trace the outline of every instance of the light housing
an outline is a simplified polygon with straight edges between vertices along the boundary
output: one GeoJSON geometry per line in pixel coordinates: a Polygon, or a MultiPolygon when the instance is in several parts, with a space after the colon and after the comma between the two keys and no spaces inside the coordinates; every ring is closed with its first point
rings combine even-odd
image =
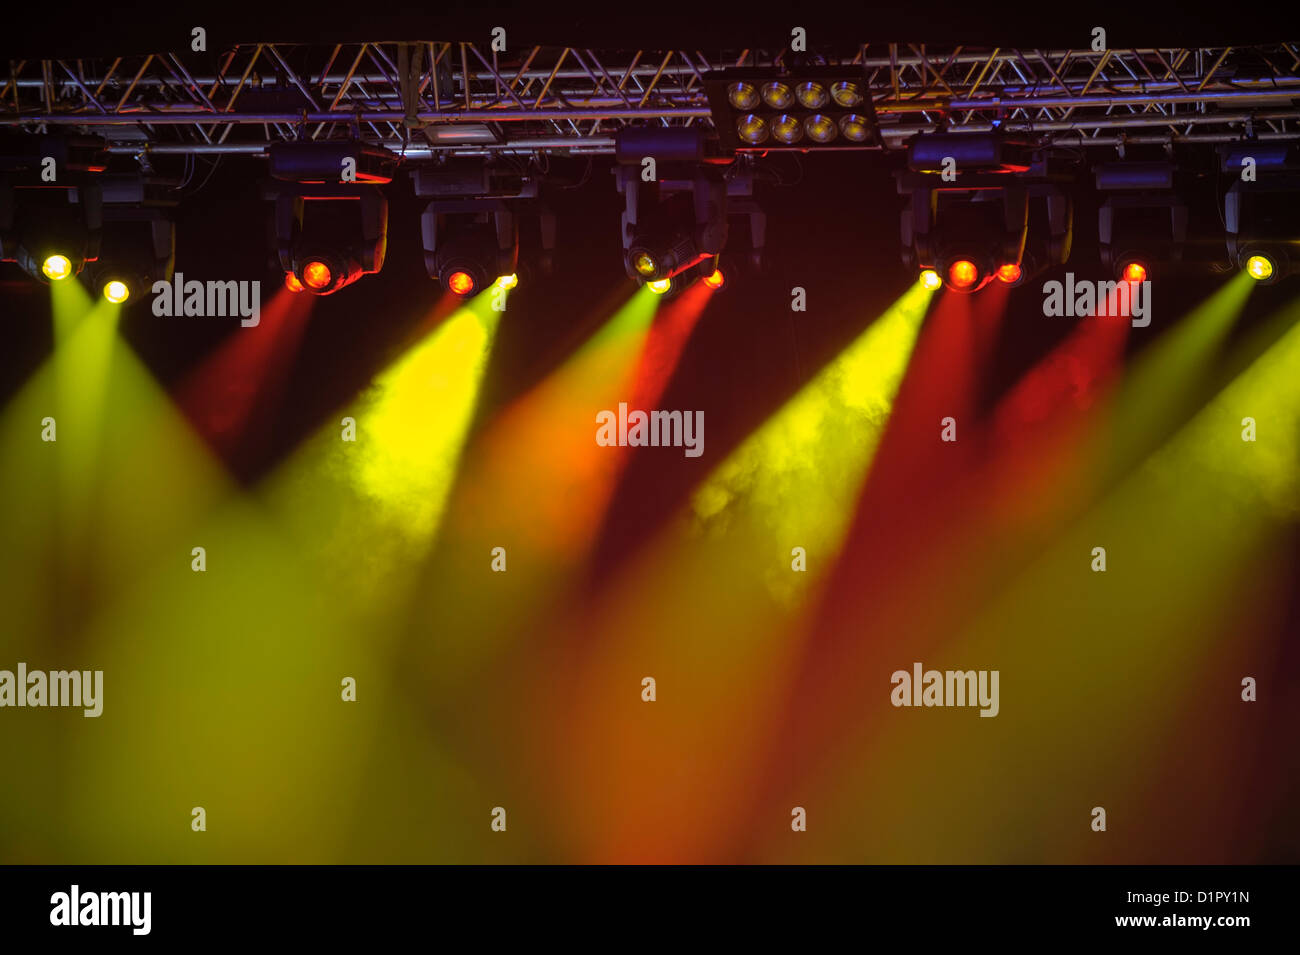
{"type": "Polygon", "coordinates": [[[882,142],[866,74],[862,66],[849,64],[841,66],[793,66],[789,68],[736,68],[706,73],[703,82],[722,150],[729,153],[751,150],[802,150],[881,148],[882,142]],[[757,90],[757,98],[738,96],[738,90],[757,90]]]}

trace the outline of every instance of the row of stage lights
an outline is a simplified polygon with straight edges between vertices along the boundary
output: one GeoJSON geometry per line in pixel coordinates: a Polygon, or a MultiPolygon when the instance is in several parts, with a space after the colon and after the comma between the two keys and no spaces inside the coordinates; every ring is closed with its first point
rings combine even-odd
{"type": "MultiPolygon", "coordinates": [[[[972,293],[995,281],[1014,287],[1069,259],[1074,205],[1067,187],[1078,179],[1077,167],[1063,172],[1056,154],[998,134],[940,133],[915,136],[908,148],[906,169],[896,173],[899,194],[906,197],[901,221],[902,255],[926,288],[972,293]]],[[[81,273],[109,302],[124,303],[171,276],[174,234],[165,194],[141,174],[108,173],[102,140],[48,135],[28,138],[26,157],[57,155],[69,174],[63,206],[44,201],[61,191],[14,181],[27,167],[10,159],[0,141],[0,190],[0,255],[43,281],[58,282],[81,273]],[[147,226],[148,238],[125,241],[117,230],[134,224],[147,226]],[[23,190],[45,203],[15,218],[23,190]],[[106,261],[100,260],[101,231],[112,236],[106,261]],[[67,210],[76,208],[84,220],[67,229],[67,210]]],[[[677,293],[697,281],[714,291],[728,284],[719,260],[725,246],[729,262],[745,262],[744,242],[728,221],[747,218],[748,262],[757,268],[762,260],[767,219],[753,197],[754,158],[714,153],[700,128],[626,128],[616,139],[614,183],[624,198],[622,241],[626,273],[655,294],[677,293]],[[646,157],[656,160],[657,175],[644,176],[646,157]]],[[[392,181],[397,157],[382,148],[353,141],[281,143],[270,148],[270,175],[263,197],[273,203],[276,255],[289,291],[326,296],[383,267],[387,241],[387,202],[379,187],[392,181]],[[336,175],[341,163],[354,165],[355,175],[342,181],[336,175]]],[[[462,297],[519,286],[519,221],[537,220],[544,260],[554,247],[554,218],[545,204],[536,172],[481,160],[453,160],[414,170],[415,194],[430,198],[421,219],[426,269],[447,293],[462,297]]],[[[1158,161],[1129,159],[1095,165],[1102,260],[1123,281],[1140,283],[1180,256],[1189,228],[1179,169],[1168,154],[1158,161]],[[1133,215],[1148,216],[1136,229],[1133,215]]],[[[1300,196],[1300,152],[1291,144],[1237,144],[1219,151],[1224,174],[1248,151],[1259,177],[1227,188],[1223,211],[1230,264],[1265,284],[1300,271],[1300,228],[1291,212],[1300,196]]],[[[739,114],[733,127],[738,142],[756,139],[747,119],[768,110],[774,131],[797,108],[809,113],[798,122],[805,129],[826,111],[841,110],[836,127],[871,114],[868,87],[832,69],[800,80],[751,76],[711,79],[710,99],[739,114]]]]}

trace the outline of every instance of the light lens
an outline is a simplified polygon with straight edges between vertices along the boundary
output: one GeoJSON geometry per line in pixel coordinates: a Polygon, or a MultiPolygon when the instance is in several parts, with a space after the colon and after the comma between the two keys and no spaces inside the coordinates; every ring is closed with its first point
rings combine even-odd
{"type": "Polygon", "coordinates": [[[855,142],[864,142],[870,137],[870,128],[865,117],[858,114],[845,114],[839,121],[840,131],[846,139],[855,142]]]}
{"type": "Polygon", "coordinates": [[[715,290],[722,288],[725,283],[725,276],[719,269],[715,269],[714,271],[703,279],[704,284],[708,287],[715,290]]]}
{"type": "Polygon", "coordinates": [[[1147,269],[1139,263],[1135,262],[1131,262],[1126,265],[1123,271],[1123,279],[1131,283],[1140,283],[1145,281],[1147,277],[1147,269]]]}
{"type": "Polygon", "coordinates": [[[941,284],[941,280],[939,274],[935,271],[931,269],[925,269],[920,274],[920,280],[922,287],[928,290],[936,290],[941,284]]]}
{"type": "Polygon", "coordinates": [[[666,279],[659,280],[646,283],[648,288],[653,292],[657,294],[662,294],[668,291],[671,286],[671,279],[666,279]]]}
{"type": "Polygon", "coordinates": [[[294,273],[290,272],[285,274],[285,286],[290,292],[297,293],[302,292],[304,288],[303,284],[294,273]]]}
{"type": "Polygon", "coordinates": [[[781,114],[772,121],[771,128],[773,136],[779,141],[786,144],[794,144],[803,138],[803,128],[801,120],[797,117],[789,114],[781,114]]]}
{"type": "Polygon", "coordinates": [[[303,268],[302,281],[306,287],[317,290],[325,288],[330,284],[332,277],[331,271],[325,263],[313,260],[308,262],[303,268]]]}
{"type": "Polygon", "coordinates": [[[1013,284],[1020,280],[1022,274],[1021,265],[1014,263],[1008,263],[999,267],[997,271],[997,278],[1004,283],[1013,284]]]}
{"type": "Polygon", "coordinates": [[[1265,256],[1256,254],[1249,257],[1246,263],[1246,271],[1253,279],[1261,281],[1267,279],[1274,274],[1274,266],[1270,259],[1265,256]]]}
{"type": "Polygon", "coordinates": [[[949,267],[949,282],[956,288],[969,288],[975,284],[978,278],[978,269],[975,264],[967,260],[958,260],[949,267]]]}
{"type": "Polygon", "coordinates": [[[768,126],[764,119],[754,114],[748,114],[738,118],[736,123],[737,133],[740,139],[748,144],[755,145],[763,142],[768,136],[768,126]]]}
{"type": "Polygon", "coordinates": [[[808,81],[798,85],[796,89],[796,96],[801,105],[808,109],[820,109],[826,104],[829,98],[826,88],[820,83],[813,81],[808,81]]]}
{"type": "Polygon", "coordinates": [[[771,81],[762,87],[761,94],[764,101],[769,106],[775,109],[784,109],[790,106],[795,98],[793,92],[787,84],[777,81],[771,81]]]}
{"type": "Polygon", "coordinates": [[[831,96],[837,105],[846,108],[850,108],[858,105],[864,100],[858,84],[847,81],[839,81],[831,86],[831,96]]]}
{"type": "Polygon", "coordinates": [[[745,82],[735,82],[728,87],[728,99],[733,108],[745,111],[750,111],[758,106],[760,99],[757,88],[752,84],[745,82]]]}
{"type": "Polygon", "coordinates": [[[653,256],[646,252],[637,252],[632,261],[633,269],[639,274],[646,277],[654,275],[657,270],[657,264],[653,256]]]}
{"type": "Polygon", "coordinates": [[[475,285],[473,277],[468,273],[462,270],[458,270],[451,273],[448,279],[448,288],[455,294],[464,296],[473,291],[475,285]]]}
{"type": "Polygon", "coordinates": [[[68,257],[60,254],[55,254],[46,258],[42,265],[42,272],[48,278],[55,281],[67,278],[72,273],[72,264],[68,257]]]}
{"type": "Polygon", "coordinates": [[[518,283],[518,277],[516,273],[512,273],[508,275],[499,276],[495,283],[497,287],[508,290],[516,287],[518,283]]]}
{"type": "Polygon", "coordinates": [[[826,143],[832,141],[837,136],[837,127],[835,122],[828,116],[821,114],[814,114],[804,119],[804,128],[809,138],[818,143],[826,143]]]}
{"type": "Polygon", "coordinates": [[[112,280],[105,284],[103,293],[105,298],[110,302],[115,304],[123,302],[129,297],[129,287],[124,283],[117,280],[112,280]]]}

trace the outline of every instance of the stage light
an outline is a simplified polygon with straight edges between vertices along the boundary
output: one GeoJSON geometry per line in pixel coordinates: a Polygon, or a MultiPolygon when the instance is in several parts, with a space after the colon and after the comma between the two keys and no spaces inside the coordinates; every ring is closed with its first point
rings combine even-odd
{"type": "Polygon", "coordinates": [[[972,261],[961,259],[952,263],[948,270],[949,284],[958,289],[969,289],[977,283],[979,276],[979,270],[972,261]]]}
{"type": "Polygon", "coordinates": [[[790,114],[781,114],[774,119],[771,124],[771,130],[774,138],[787,145],[796,143],[803,138],[803,128],[802,121],[797,117],[790,114]]]}
{"type": "Polygon", "coordinates": [[[919,280],[922,287],[928,290],[937,290],[942,283],[942,281],[938,273],[932,269],[925,269],[920,274],[919,280]]]}
{"type": "Polygon", "coordinates": [[[61,254],[54,254],[45,258],[42,264],[41,269],[45,276],[52,281],[63,280],[72,274],[72,264],[69,258],[61,254]]]}
{"type": "Polygon", "coordinates": [[[720,289],[725,285],[725,277],[723,272],[719,269],[715,268],[712,273],[706,275],[703,279],[704,284],[708,287],[715,290],[720,289]]]}
{"type": "Polygon", "coordinates": [[[837,128],[835,121],[823,114],[814,114],[804,119],[804,128],[809,138],[818,143],[825,144],[836,138],[837,128]]]}
{"type": "Polygon", "coordinates": [[[863,149],[882,145],[867,76],[860,65],[823,66],[798,64],[787,68],[775,67],[731,68],[704,75],[704,84],[715,126],[724,151],[791,149],[863,149]]]}
{"type": "Polygon", "coordinates": [[[1008,263],[999,267],[996,274],[998,279],[1003,282],[1009,284],[1014,284],[1018,282],[1022,275],[1022,270],[1020,265],[1015,263],[1008,263]]]}
{"type": "Polygon", "coordinates": [[[499,276],[494,284],[500,288],[509,290],[515,288],[518,284],[518,275],[514,273],[510,273],[512,274],[499,276]]]}
{"type": "Polygon", "coordinates": [[[365,275],[378,273],[383,267],[387,246],[388,204],[379,184],[390,182],[398,158],[381,147],[349,139],[330,142],[306,140],[271,144],[269,151],[271,181],[264,184],[263,197],[274,202],[274,224],[277,258],[284,273],[294,273],[310,295],[330,295],[348,286],[365,275]],[[342,179],[344,169],[354,170],[355,178],[342,179]]]}
{"type": "Polygon", "coordinates": [[[542,251],[541,266],[545,271],[554,243],[554,217],[539,198],[541,182],[534,173],[513,163],[498,163],[481,160],[454,160],[417,171],[416,195],[433,197],[420,217],[426,268],[447,293],[465,297],[487,291],[490,287],[509,288],[503,281],[519,272],[519,216],[534,212],[538,217],[542,251]]]}
{"type": "Polygon", "coordinates": [[[737,119],[737,134],[741,140],[750,145],[756,145],[768,139],[768,125],[764,119],[754,114],[747,114],[737,119]]]}
{"type": "Polygon", "coordinates": [[[753,84],[745,82],[737,82],[730,85],[728,89],[728,99],[732,106],[738,110],[749,111],[757,107],[760,101],[758,90],[753,84]]]}
{"type": "Polygon", "coordinates": [[[1269,279],[1274,274],[1275,268],[1273,262],[1266,256],[1259,254],[1250,255],[1246,262],[1246,271],[1254,280],[1261,281],[1269,279]]]}
{"type": "Polygon", "coordinates": [[[285,274],[285,286],[290,292],[297,293],[304,291],[304,287],[302,283],[294,273],[290,272],[285,274]]]}
{"type": "Polygon", "coordinates": [[[646,283],[647,287],[653,292],[657,294],[663,294],[669,291],[672,285],[672,280],[669,278],[652,281],[646,283]]]}
{"type": "Polygon", "coordinates": [[[794,100],[794,95],[791,89],[787,84],[777,81],[771,81],[762,86],[762,99],[770,107],[774,109],[784,109],[790,106],[794,100]]]}
{"type": "Polygon", "coordinates": [[[331,270],[325,263],[318,260],[314,260],[306,263],[302,270],[301,281],[306,288],[314,290],[321,290],[330,285],[333,276],[331,270]]]}
{"type": "Polygon", "coordinates": [[[837,105],[846,108],[851,108],[863,102],[863,95],[859,84],[849,81],[840,81],[833,84],[831,88],[831,96],[837,105]]]}
{"type": "Polygon", "coordinates": [[[130,294],[127,284],[119,280],[110,280],[104,287],[104,296],[110,303],[119,304],[127,300],[130,294]]]}
{"type": "Polygon", "coordinates": [[[796,97],[801,105],[807,109],[814,110],[822,108],[827,102],[829,97],[826,89],[822,84],[815,81],[807,81],[798,85],[796,89],[796,97]]]}
{"type": "Polygon", "coordinates": [[[446,280],[447,289],[460,296],[467,296],[473,292],[476,284],[474,279],[469,273],[462,270],[452,271],[446,280]]]}
{"type": "Polygon", "coordinates": [[[671,278],[720,253],[727,242],[727,208],[729,183],[715,166],[685,158],[703,153],[703,134],[690,128],[658,130],[659,138],[650,138],[637,131],[629,143],[620,136],[616,149],[615,179],[625,201],[621,224],[625,269],[629,277],[645,282],[671,278]],[[658,163],[658,180],[642,181],[640,157],[649,155],[658,163]]]}
{"type": "Polygon", "coordinates": [[[855,142],[864,142],[868,140],[871,134],[870,125],[866,118],[858,114],[848,114],[840,118],[839,123],[840,132],[849,140],[855,142]]]}
{"type": "Polygon", "coordinates": [[[1135,284],[1144,282],[1147,278],[1147,270],[1145,266],[1137,262],[1129,262],[1123,267],[1122,276],[1124,280],[1135,284]]]}

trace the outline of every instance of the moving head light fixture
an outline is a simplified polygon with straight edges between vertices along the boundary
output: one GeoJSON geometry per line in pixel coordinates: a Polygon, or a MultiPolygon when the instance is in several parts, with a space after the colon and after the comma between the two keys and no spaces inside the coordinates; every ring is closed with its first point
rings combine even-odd
{"type": "Polygon", "coordinates": [[[463,297],[475,295],[494,284],[511,289],[518,283],[519,217],[528,212],[538,217],[544,266],[548,267],[555,244],[555,218],[540,197],[540,178],[515,167],[471,159],[454,159],[445,163],[419,167],[414,175],[416,195],[432,197],[421,217],[422,238],[426,268],[430,277],[436,279],[445,291],[463,297]]]}
{"type": "Polygon", "coordinates": [[[1222,171],[1234,179],[1224,196],[1224,220],[1228,253],[1233,263],[1262,284],[1272,284],[1286,276],[1300,272],[1300,147],[1284,143],[1245,142],[1222,148],[1222,171]],[[1246,177],[1242,172],[1250,166],[1254,176],[1246,177]]]}
{"type": "Polygon", "coordinates": [[[175,241],[175,229],[168,210],[176,204],[165,187],[170,184],[147,178],[139,172],[124,174],[105,174],[102,178],[103,220],[102,255],[82,273],[82,280],[98,294],[115,303],[141,300],[149,292],[156,281],[170,281],[173,272],[175,241]]]}
{"type": "Polygon", "coordinates": [[[81,272],[86,263],[98,259],[103,221],[100,175],[106,169],[108,155],[104,141],[95,137],[51,134],[34,136],[17,134],[0,137],[0,261],[13,262],[40,282],[60,281],[81,272]]]}
{"type": "Polygon", "coordinates": [[[297,142],[273,144],[269,149],[271,182],[266,185],[264,196],[274,202],[274,226],[277,257],[290,289],[318,295],[330,294],[366,275],[376,273],[384,266],[387,234],[387,202],[379,186],[391,181],[396,157],[383,148],[353,140],[338,142],[297,142]]]}
{"type": "MultiPolygon", "coordinates": [[[[997,134],[978,135],[934,133],[917,136],[909,147],[908,168],[897,174],[898,192],[907,197],[900,227],[904,264],[922,270],[922,282],[931,289],[943,284],[955,292],[975,292],[997,277],[1013,285],[1023,279],[1022,259],[1026,241],[1031,182],[1020,177],[1036,166],[1028,144],[1006,140],[997,134]]],[[[1068,214],[1060,196],[1049,196],[1055,254],[1068,250],[1068,214]]],[[[1037,187],[1050,187],[1050,177],[1040,161],[1037,187]]]]}
{"type": "Polygon", "coordinates": [[[1103,163],[1093,168],[1097,192],[1106,197],[1099,207],[1098,218],[1099,249],[1103,266],[1113,271],[1116,277],[1132,282],[1146,281],[1156,266],[1181,264],[1188,231],[1188,207],[1176,187],[1176,169],[1173,161],[1127,161],[1103,163]]]}
{"type": "Polygon", "coordinates": [[[881,147],[881,140],[869,86],[861,65],[837,67],[815,66],[808,67],[728,69],[704,74],[704,86],[718,134],[724,151],[858,149],[881,147]]]}
{"type": "Polygon", "coordinates": [[[626,274],[656,291],[667,291],[675,277],[709,259],[716,258],[726,244],[728,232],[727,211],[728,185],[721,170],[705,160],[702,130],[692,127],[669,129],[624,129],[616,139],[614,177],[626,203],[621,219],[624,260],[626,274]]]}

